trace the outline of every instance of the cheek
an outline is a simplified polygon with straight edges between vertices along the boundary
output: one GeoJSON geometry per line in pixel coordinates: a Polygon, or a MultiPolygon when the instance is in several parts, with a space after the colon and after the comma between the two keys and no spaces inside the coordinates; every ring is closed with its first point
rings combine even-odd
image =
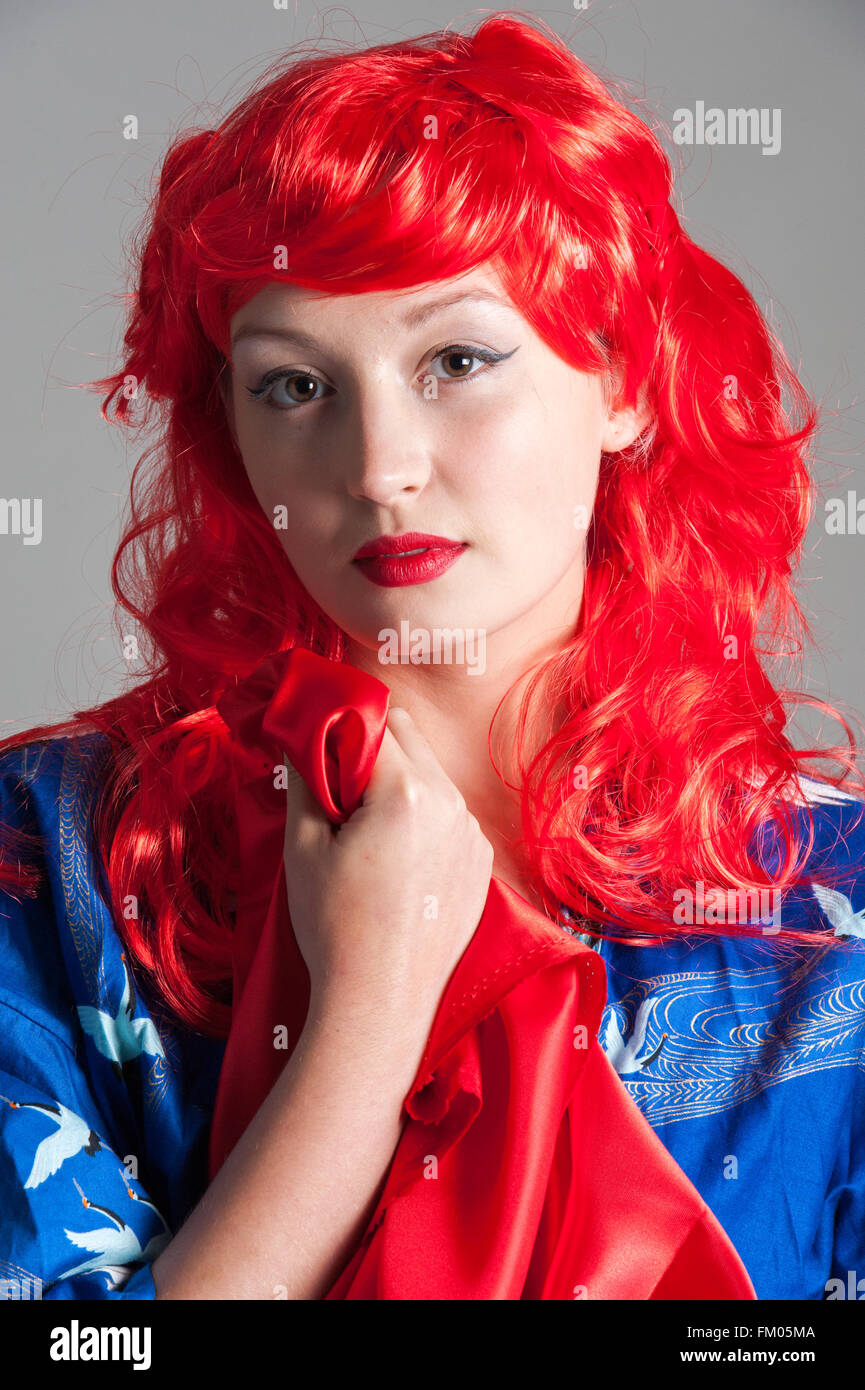
{"type": "Polygon", "coordinates": [[[239,446],[249,484],[263,514],[276,529],[284,548],[293,550],[303,543],[303,536],[311,532],[313,544],[320,527],[326,526],[322,496],[308,485],[307,472],[301,472],[296,460],[292,460],[287,449],[260,430],[239,433],[239,446]]]}
{"type": "Polygon", "coordinates": [[[241,420],[237,433],[237,444],[251,489],[263,511],[270,513],[276,497],[276,487],[278,476],[274,452],[260,437],[260,431],[250,430],[241,420]]]}
{"type": "Polygon", "coordinates": [[[582,397],[559,404],[548,398],[540,403],[528,386],[525,406],[499,412],[462,436],[461,463],[456,471],[462,495],[480,499],[482,516],[510,538],[523,536],[523,545],[555,549],[557,556],[579,544],[579,522],[590,519],[600,466],[599,428],[596,413],[582,397]]]}

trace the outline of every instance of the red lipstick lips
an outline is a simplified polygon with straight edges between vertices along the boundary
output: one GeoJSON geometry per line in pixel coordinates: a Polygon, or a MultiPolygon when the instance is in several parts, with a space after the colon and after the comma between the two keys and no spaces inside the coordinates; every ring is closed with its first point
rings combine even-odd
{"type": "Polygon", "coordinates": [[[465,543],[457,542],[445,537],[423,533],[405,533],[398,536],[383,535],[361,547],[353,558],[353,562],[370,581],[382,587],[395,587],[428,582],[451,567],[467,547],[465,543]]]}

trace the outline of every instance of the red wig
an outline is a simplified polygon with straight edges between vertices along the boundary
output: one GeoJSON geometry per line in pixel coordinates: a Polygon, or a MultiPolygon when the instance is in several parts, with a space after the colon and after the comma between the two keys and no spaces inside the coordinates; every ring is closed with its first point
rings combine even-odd
{"type": "MultiPolygon", "coordinates": [[[[227,365],[229,317],[252,295],[274,280],[335,294],[407,289],[492,264],[523,317],[562,358],[584,373],[616,372],[624,405],[646,390],[653,423],[630,449],[602,456],[580,618],[568,645],[532,673],[522,696],[516,754],[524,846],[545,901],[567,904],[596,934],[655,940],[684,930],[754,934],[754,928],[675,926],[673,892],[699,881],[722,890],[793,886],[813,845],[813,818],[790,815],[787,794],[811,756],[837,760],[839,787],[862,786],[850,727],[845,748],[794,750],[782,700],[831,706],[772,686],[762,659],[798,649],[808,629],[790,583],[815,500],[804,457],[817,413],[744,283],[687,236],[671,205],[671,166],[656,136],[545,25],[496,13],[469,35],[446,31],[357,51],[283,58],[216,129],[183,134],[172,143],[136,246],[136,273],[119,372],[96,383],[105,420],[159,432],[133,472],[128,520],[111,570],[114,596],[138,626],[146,678],[117,699],[2,741],[0,749],[91,726],[110,736],[113,756],[95,807],[93,832],[104,862],[106,895],[128,949],[176,1016],[207,1033],[225,1035],[230,1019],[231,897],[237,874],[227,730],[213,707],[222,690],[272,652],[301,643],[337,660],[345,657],[345,635],[303,589],[253,493],[227,425],[218,379],[227,365]],[[771,877],[748,847],[766,821],[776,832],[781,858],[771,877]],[[138,899],[137,918],[122,915],[129,894],[138,899]]],[[[26,894],[38,883],[37,845],[28,863],[20,837],[0,868],[0,884],[26,894]]],[[[830,932],[782,932],[776,938],[832,942],[830,932]]]]}

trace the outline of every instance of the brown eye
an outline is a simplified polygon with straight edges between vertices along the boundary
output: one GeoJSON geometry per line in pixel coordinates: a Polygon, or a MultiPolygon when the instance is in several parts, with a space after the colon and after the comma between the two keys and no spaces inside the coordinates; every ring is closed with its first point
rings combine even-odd
{"type": "Polygon", "coordinates": [[[448,371],[456,375],[467,374],[475,358],[474,354],[453,350],[443,355],[442,360],[448,371]]]}
{"type": "Polygon", "coordinates": [[[246,388],[251,398],[257,401],[262,401],[271,408],[284,411],[293,409],[307,402],[313,402],[320,398],[315,393],[317,388],[325,384],[308,372],[297,372],[277,371],[267,376],[258,388],[246,388]],[[288,390],[290,386],[294,394],[290,394],[287,401],[273,400],[273,394],[276,389],[288,390]]]}
{"type": "Polygon", "coordinates": [[[290,387],[297,391],[299,401],[305,401],[313,397],[318,383],[313,377],[303,374],[283,378],[286,390],[290,387]]]}
{"type": "Polygon", "coordinates": [[[503,361],[512,356],[516,348],[507,353],[499,353],[489,349],[454,343],[434,353],[433,364],[441,363],[445,370],[444,376],[434,373],[440,381],[474,381],[503,361]]]}
{"type": "MultiPolygon", "coordinates": [[[[267,407],[285,412],[296,409],[307,403],[318,403],[334,390],[310,372],[278,369],[266,375],[257,388],[245,387],[248,394],[254,401],[262,401],[267,407]],[[289,393],[281,398],[275,395],[277,390],[289,393]],[[315,394],[320,386],[325,394],[315,394]]],[[[445,374],[438,380],[473,381],[512,356],[518,349],[505,353],[500,353],[484,348],[472,348],[464,344],[451,344],[435,353],[432,362],[444,364],[445,374]],[[481,370],[473,369],[473,364],[480,364],[481,370]]]]}

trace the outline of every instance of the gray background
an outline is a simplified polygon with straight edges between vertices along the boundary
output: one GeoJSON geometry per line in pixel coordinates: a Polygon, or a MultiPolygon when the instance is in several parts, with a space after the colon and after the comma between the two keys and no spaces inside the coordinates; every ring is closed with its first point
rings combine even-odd
{"type": "MultiPolygon", "coordinates": [[[[136,227],[168,138],[186,125],[212,123],[235,103],[266,64],[296,42],[321,36],[346,43],[378,43],[451,25],[464,31],[489,10],[453,10],[412,0],[356,0],[351,9],[296,2],[279,11],[270,0],[42,0],[2,0],[2,116],[6,238],[0,269],[3,285],[2,369],[4,426],[0,496],[43,498],[43,537],[39,546],[0,534],[3,658],[0,673],[0,735],[54,719],[117,693],[130,673],[113,630],[109,569],[136,450],[99,417],[100,397],[75,385],[116,368],[122,330],[120,294],[126,289],[124,243],[136,227]],[[140,139],[123,140],[120,123],[131,112],[139,117],[140,139]]],[[[562,35],[588,64],[619,81],[644,118],[670,126],[676,107],[754,107],[782,110],[782,150],[770,157],[757,146],[673,147],[683,219],[690,234],[739,273],[779,332],[807,387],[823,403],[824,417],[816,470],[823,492],[809,535],[798,593],[818,643],[807,652],[800,687],[849,710],[863,710],[863,536],[825,534],[823,497],[865,494],[862,466],[863,374],[861,130],[865,121],[865,0],[593,0],[583,12],[563,4],[531,11],[562,35]]],[[[820,731],[820,720],[806,715],[796,724],[801,733],[820,731]]],[[[828,723],[822,736],[835,738],[838,726],[828,723]]]]}

